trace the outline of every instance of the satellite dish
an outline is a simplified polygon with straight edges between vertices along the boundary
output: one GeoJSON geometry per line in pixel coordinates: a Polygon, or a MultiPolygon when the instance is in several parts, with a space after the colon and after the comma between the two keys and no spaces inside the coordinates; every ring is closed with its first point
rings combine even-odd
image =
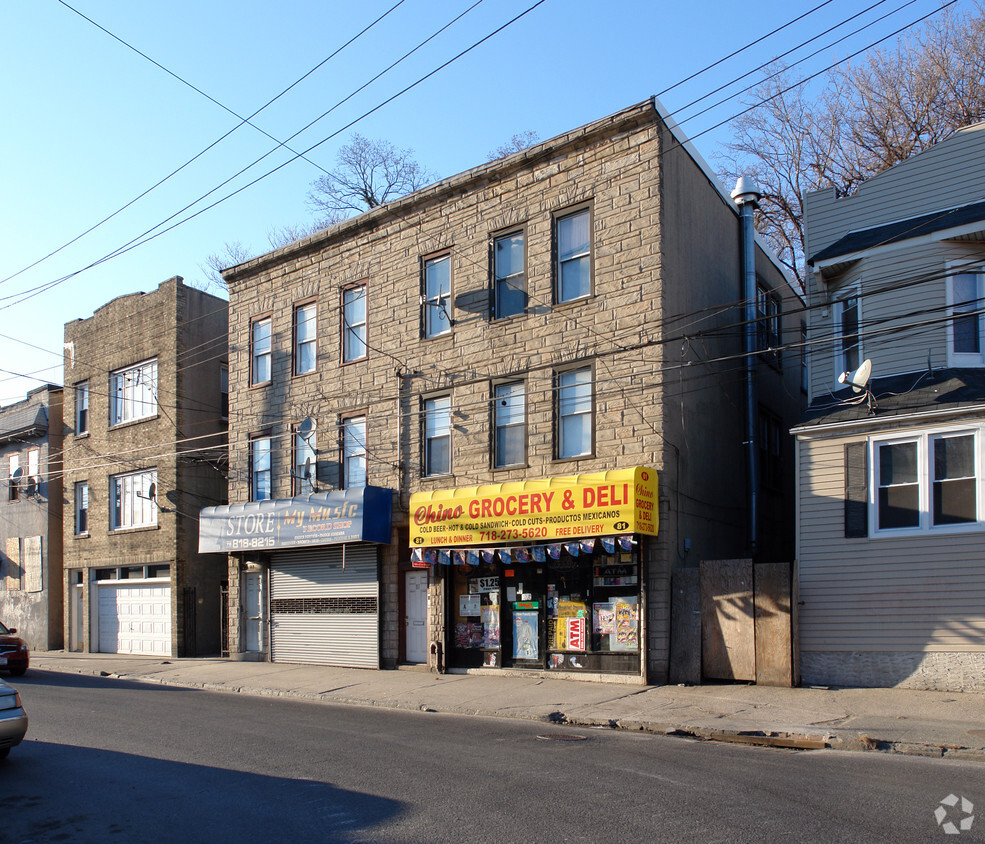
{"type": "Polygon", "coordinates": [[[151,483],[148,490],[148,496],[147,494],[148,499],[152,500],[156,500],[157,490],[156,483],[151,483]]]}
{"type": "Polygon", "coordinates": [[[303,476],[305,480],[310,480],[312,476],[312,462],[310,457],[305,460],[304,467],[304,472],[303,476]]]}
{"type": "Polygon", "coordinates": [[[37,491],[37,485],[36,481],[34,477],[29,477],[27,483],[26,492],[27,496],[34,496],[37,491]]]}
{"type": "Polygon", "coordinates": [[[838,378],[839,383],[850,385],[855,393],[861,393],[866,387],[871,376],[872,364],[870,359],[865,359],[855,372],[843,372],[838,378]]]}
{"type": "Polygon", "coordinates": [[[316,421],[310,417],[306,417],[298,426],[297,431],[298,435],[306,442],[309,441],[316,428],[316,421]]]}

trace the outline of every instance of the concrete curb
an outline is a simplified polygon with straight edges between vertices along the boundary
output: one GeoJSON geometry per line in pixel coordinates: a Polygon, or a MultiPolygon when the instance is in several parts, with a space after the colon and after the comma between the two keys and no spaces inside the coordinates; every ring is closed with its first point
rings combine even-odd
{"type": "Polygon", "coordinates": [[[36,666],[42,670],[116,679],[174,687],[243,694],[259,697],[284,697],[315,702],[450,714],[529,720],[568,726],[642,732],[701,741],[714,741],[800,750],[832,750],[885,753],[978,762],[985,762],[985,748],[881,739],[859,731],[809,732],[770,730],[745,730],[653,721],[642,719],[606,719],[583,716],[569,716],[559,710],[543,715],[514,710],[487,711],[470,707],[455,708],[451,707],[437,708],[427,704],[415,704],[394,700],[368,700],[364,698],[348,698],[292,689],[281,689],[173,679],[91,669],[69,669],[42,665],[36,666]]]}

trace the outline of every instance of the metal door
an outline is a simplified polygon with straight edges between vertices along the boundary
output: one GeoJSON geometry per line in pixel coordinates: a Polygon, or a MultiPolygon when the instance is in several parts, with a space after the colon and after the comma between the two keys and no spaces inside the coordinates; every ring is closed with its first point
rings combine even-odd
{"type": "Polygon", "coordinates": [[[428,656],[427,615],[427,602],[428,570],[415,569],[406,573],[405,583],[406,629],[406,663],[426,663],[428,656]]]}

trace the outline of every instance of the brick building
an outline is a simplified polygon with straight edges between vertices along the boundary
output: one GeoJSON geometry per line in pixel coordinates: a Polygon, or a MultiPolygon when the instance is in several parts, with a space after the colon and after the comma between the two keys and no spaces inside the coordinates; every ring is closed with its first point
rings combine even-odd
{"type": "MultiPolygon", "coordinates": [[[[744,434],[741,228],[737,207],[654,101],[648,101],[502,159],[484,164],[224,272],[230,293],[230,504],[202,514],[208,550],[229,551],[230,651],[243,657],[374,667],[443,661],[451,670],[513,668],[659,682],[668,677],[671,569],[750,553],[744,434]]],[[[788,561],[792,556],[792,450],[784,435],[799,412],[801,362],[777,350],[784,338],[801,338],[794,294],[775,261],[755,248],[761,348],[755,367],[762,476],[756,558],[788,561]]]]}
{"type": "Polygon", "coordinates": [[[184,285],[179,276],[162,283],[154,292],[124,295],[99,308],[92,317],[65,324],[66,437],[64,462],[66,509],[64,521],[66,609],[66,646],[73,650],[182,656],[219,654],[221,589],[225,576],[224,558],[198,554],[198,510],[225,501],[224,448],[226,433],[227,302],[184,285]]]}
{"type": "Polygon", "coordinates": [[[14,627],[32,650],[60,649],[62,645],[62,481],[60,467],[62,444],[62,387],[46,385],[30,391],[25,400],[0,408],[0,475],[3,479],[3,490],[0,496],[0,620],[9,627],[14,627]]]}

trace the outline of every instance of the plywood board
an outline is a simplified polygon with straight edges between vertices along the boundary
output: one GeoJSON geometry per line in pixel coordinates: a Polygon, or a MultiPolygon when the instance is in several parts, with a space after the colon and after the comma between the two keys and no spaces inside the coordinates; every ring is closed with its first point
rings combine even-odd
{"type": "Polygon", "coordinates": [[[701,659],[701,601],[699,569],[692,567],[673,571],[672,576],[671,637],[671,653],[669,679],[671,683],[700,683],[702,670],[701,659]]]}
{"type": "Polygon", "coordinates": [[[787,562],[755,565],[755,634],[756,656],[756,683],[762,685],[790,687],[793,683],[792,629],[791,618],[791,567],[787,562]]]}
{"type": "Polygon", "coordinates": [[[42,536],[24,537],[24,590],[31,592],[39,592],[43,590],[42,541],[42,536]]]}
{"type": "Polygon", "coordinates": [[[705,679],[756,681],[755,623],[752,560],[701,561],[700,568],[702,623],[702,671],[705,679]]]}
{"type": "Polygon", "coordinates": [[[5,545],[6,565],[6,576],[5,580],[7,590],[12,591],[21,589],[20,547],[20,541],[19,537],[11,537],[6,539],[5,545]]]}

